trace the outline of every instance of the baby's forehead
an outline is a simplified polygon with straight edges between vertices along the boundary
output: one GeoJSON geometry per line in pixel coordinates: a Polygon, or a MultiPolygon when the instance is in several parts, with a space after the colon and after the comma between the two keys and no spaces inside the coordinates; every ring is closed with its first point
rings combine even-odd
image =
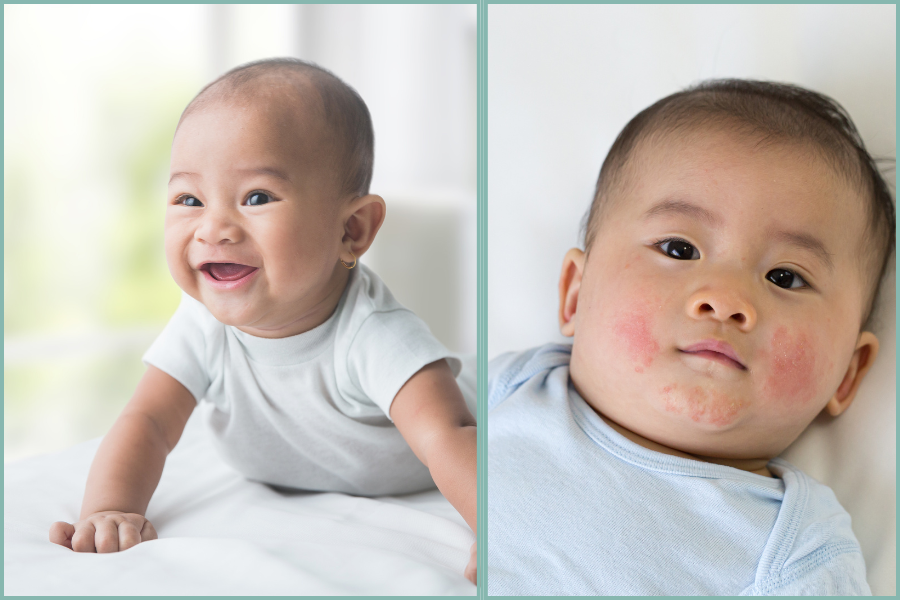
{"type": "Polygon", "coordinates": [[[708,173],[726,167],[749,167],[755,164],[775,163],[780,172],[792,178],[807,176],[812,172],[816,176],[808,182],[818,188],[827,188],[844,197],[858,199],[859,210],[864,210],[864,198],[868,191],[860,177],[858,164],[847,164],[845,158],[809,139],[774,135],[749,128],[736,127],[732,124],[718,124],[714,123],[687,129],[681,128],[672,130],[662,127],[638,139],[628,158],[625,170],[634,179],[653,178],[662,172],[661,167],[667,167],[673,164],[692,167],[694,171],[677,171],[678,175],[687,177],[694,173],[708,173]]]}
{"type": "Polygon", "coordinates": [[[299,89],[295,86],[268,82],[257,87],[246,86],[244,90],[238,90],[211,98],[196,109],[197,112],[210,111],[223,112],[227,115],[232,114],[235,120],[249,118],[256,135],[286,148],[302,152],[325,149],[329,139],[329,125],[324,113],[320,97],[314,89],[299,89]]]}
{"type": "Polygon", "coordinates": [[[217,165],[221,169],[273,169],[295,185],[315,185],[320,181],[331,182],[335,177],[335,147],[330,141],[329,128],[323,124],[315,105],[308,100],[309,96],[294,90],[267,86],[251,92],[210,97],[183,119],[173,141],[171,169],[178,171],[195,171],[204,165],[217,165]]]}
{"type": "Polygon", "coordinates": [[[617,215],[647,221],[650,215],[682,215],[717,228],[729,224],[725,230],[749,233],[757,230],[747,224],[760,224],[760,231],[797,229],[801,225],[816,232],[816,237],[842,239],[852,246],[852,254],[857,256],[866,243],[868,210],[867,196],[810,143],[792,140],[763,140],[758,136],[738,135],[726,129],[689,132],[671,132],[663,136],[649,137],[633,147],[623,182],[610,194],[611,206],[607,216],[617,215]],[[688,205],[704,207],[704,212],[671,209],[688,205]]]}

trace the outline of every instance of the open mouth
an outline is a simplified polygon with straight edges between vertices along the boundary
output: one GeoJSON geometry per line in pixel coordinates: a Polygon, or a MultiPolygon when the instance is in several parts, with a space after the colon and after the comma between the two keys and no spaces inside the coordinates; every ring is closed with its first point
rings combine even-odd
{"type": "Polygon", "coordinates": [[[213,279],[217,281],[228,282],[233,282],[241,280],[255,272],[258,268],[246,265],[235,263],[206,263],[200,268],[204,271],[213,279]]]}

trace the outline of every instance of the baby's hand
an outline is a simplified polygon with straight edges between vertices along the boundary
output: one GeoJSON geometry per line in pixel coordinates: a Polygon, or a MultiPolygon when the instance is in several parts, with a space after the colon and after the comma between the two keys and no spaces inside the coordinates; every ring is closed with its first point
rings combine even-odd
{"type": "Polygon", "coordinates": [[[470,580],[473,584],[477,584],[477,542],[471,546],[470,560],[466,568],[464,574],[466,578],[470,580]]]}
{"type": "Polygon", "coordinates": [[[50,541],[78,552],[88,552],[107,553],[125,550],[143,541],[157,539],[157,534],[152,524],[143,515],[113,511],[103,511],[91,515],[73,524],[62,522],[56,522],[51,526],[49,537],[50,541]]]}

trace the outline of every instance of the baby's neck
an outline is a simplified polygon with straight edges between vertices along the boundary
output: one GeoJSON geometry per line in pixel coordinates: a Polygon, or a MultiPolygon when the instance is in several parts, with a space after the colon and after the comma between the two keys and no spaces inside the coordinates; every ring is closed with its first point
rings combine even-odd
{"type": "Polygon", "coordinates": [[[625,428],[611,420],[607,417],[597,412],[600,417],[617,432],[631,441],[643,447],[660,453],[732,467],[768,477],[774,477],[767,467],[768,459],[733,459],[710,457],[689,454],[663,445],[646,438],[625,428]]]}

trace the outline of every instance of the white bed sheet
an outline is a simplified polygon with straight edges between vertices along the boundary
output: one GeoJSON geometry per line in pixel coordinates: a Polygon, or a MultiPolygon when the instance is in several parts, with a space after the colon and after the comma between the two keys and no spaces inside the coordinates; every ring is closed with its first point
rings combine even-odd
{"type": "Polygon", "coordinates": [[[462,576],[475,535],[438,491],[372,499],[336,493],[285,493],[246,480],[220,460],[200,419],[202,406],[192,415],[181,441],[169,456],[158,488],[146,513],[158,532],[160,538],[114,554],[80,554],[48,542],[49,527],[55,520],[77,520],[88,469],[99,444],[99,438],[54,454],[22,460],[4,466],[4,592],[8,595],[101,595],[148,594],[261,595],[265,594],[316,595],[474,595],[477,588],[462,576]]]}

